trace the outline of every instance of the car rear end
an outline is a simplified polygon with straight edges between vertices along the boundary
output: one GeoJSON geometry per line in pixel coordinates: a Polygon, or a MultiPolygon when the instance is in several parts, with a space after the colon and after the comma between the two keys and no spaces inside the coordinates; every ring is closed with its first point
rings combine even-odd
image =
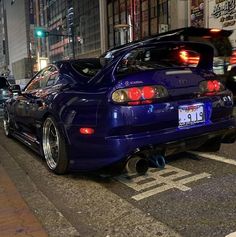
{"type": "Polygon", "coordinates": [[[216,74],[212,72],[213,50],[209,45],[197,43],[180,43],[168,42],[142,47],[138,47],[127,52],[121,58],[114,70],[114,78],[116,78],[116,83],[110,92],[108,98],[109,102],[109,115],[106,120],[106,143],[112,145],[113,149],[112,155],[122,157],[129,157],[138,152],[148,149],[153,149],[160,152],[164,155],[191,149],[196,149],[201,146],[210,141],[215,142],[233,142],[235,139],[235,120],[232,114],[233,110],[233,102],[232,93],[223,86],[216,74]]]}
{"type": "Polygon", "coordinates": [[[87,104],[86,108],[78,107],[81,114],[86,115],[86,122],[78,116],[79,127],[70,127],[70,142],[73,151],[78,149],[78,153],[73,152],[71,166],[76,169],[85,170],[92,170],[113,164],[125,162],[138,155],[148,154],[148,159],[154,154],[160,154],[164,156],[178,152],[201,147],[208,142],[212,143],[231,142],[235,141],[235,120],[232,114],[233,110],[233,104],[232,93],[226,89],[212,70],[214,53],[212,47],[206,44],[186,42],[161,42],[153,44],[131,47],[117,54],[108,64],[97,81],[99,90],[94,91],[93,96],[83,100],[87,104]]]}

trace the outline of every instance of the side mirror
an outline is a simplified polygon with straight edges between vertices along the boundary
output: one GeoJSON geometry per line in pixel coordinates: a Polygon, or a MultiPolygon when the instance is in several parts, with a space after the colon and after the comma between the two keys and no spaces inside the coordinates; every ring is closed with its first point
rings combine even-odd
{"type": "Polygon", "coordinates": [[[19,94],[17,95],[21,94],[21,89],[20,85],[16,84],[12,84],[14,85],[11,85],[9,89],[10,89],[10,90],[13,94],[14,95],[19,94]]]}

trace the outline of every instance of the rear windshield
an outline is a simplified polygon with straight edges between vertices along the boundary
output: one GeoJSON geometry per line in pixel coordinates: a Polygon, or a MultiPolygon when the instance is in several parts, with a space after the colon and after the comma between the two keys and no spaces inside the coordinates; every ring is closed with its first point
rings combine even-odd
{"type": "Polygon", "coordinates": [[[88,79],[91,78],[96,75],[98,71],[102,68],[102,66],[99,59],[80,59],[82,60],[78,60],[71,62],[71,65],[75,73],[79,75],[80,76],[87,77],[88,79]]]}
{"type": "Polygon", "coordinates": [[[156,47],[155,46],[149,47],[138,48],[131,51],[125,55],[121,61],[117,69],[117,75],[124,75],[137,72],[149,70],[161,69],[177,67],[184,67],[188,66],[195,67],[198,65],[200,58],[200,54],[194,50],[190,48],[182,47],[174,46],[176,45],[170,46],[166,46],[156,47]]]}
{"type": "Polygon", "coordinates": [[[6,79],[7,78],[1,77],[0,77],[0,89],[7,88],[8,87],[8,83],[6,79]]]}

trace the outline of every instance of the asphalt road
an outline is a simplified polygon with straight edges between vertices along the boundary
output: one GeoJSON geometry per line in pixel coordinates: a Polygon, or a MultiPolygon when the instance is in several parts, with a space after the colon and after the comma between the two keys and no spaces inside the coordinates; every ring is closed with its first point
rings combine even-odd
{"type": "Polygon", "coordinates": [[[218,237],[224,237],[236,231],[236,143],[222,146],[220,152],[195,154],[186,153],[168,158],[165,169],[151,169],[145,176],[133,177],[122,175],[115,177],[109,177],[93,174],[71,174],[63,176],[57,176],[48,171],[44,161],[33,152],[14,139],[9,139],[4,136],[2,129],[0,129],[0,161],[7,171],[25,200],[46,229],[50,236],[95,236],[102,237],[125,236],[146,237],[151,236],[218,237]]]}

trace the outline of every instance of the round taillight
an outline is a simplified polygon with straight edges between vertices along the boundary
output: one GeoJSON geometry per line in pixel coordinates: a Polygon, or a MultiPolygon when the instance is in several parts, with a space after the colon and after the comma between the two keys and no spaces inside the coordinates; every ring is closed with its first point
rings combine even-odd
{"type": "Polygon", "coordinates": [[[128,91],[128,96],[130,100],[135,101],[141,99],[141,94],[142,96],[140,89],[136,87],[132,87],[134,88],[129,88],[128,91]]]}
{"type": "Polygon", "coordinates": [[[214,85],[213,81],[208,81],[207,84],[207,89],[209,92],[213,92],[215,89],[215,83],[214,85]]]}
{"type": "Polygon", "coordinates": [[[144,99],[152,99],[155,95],[155,89],[153,87],[149,86],[146,86],[142,88],[142,94],[144,99]]]}
{"type": "Polygon", "coordinates": [[[125,90],[119,90],[115,91],[112,95],[112,99],[113,101],[118,103],[122,103],[127,101],[127,95],[125,90]]]}

